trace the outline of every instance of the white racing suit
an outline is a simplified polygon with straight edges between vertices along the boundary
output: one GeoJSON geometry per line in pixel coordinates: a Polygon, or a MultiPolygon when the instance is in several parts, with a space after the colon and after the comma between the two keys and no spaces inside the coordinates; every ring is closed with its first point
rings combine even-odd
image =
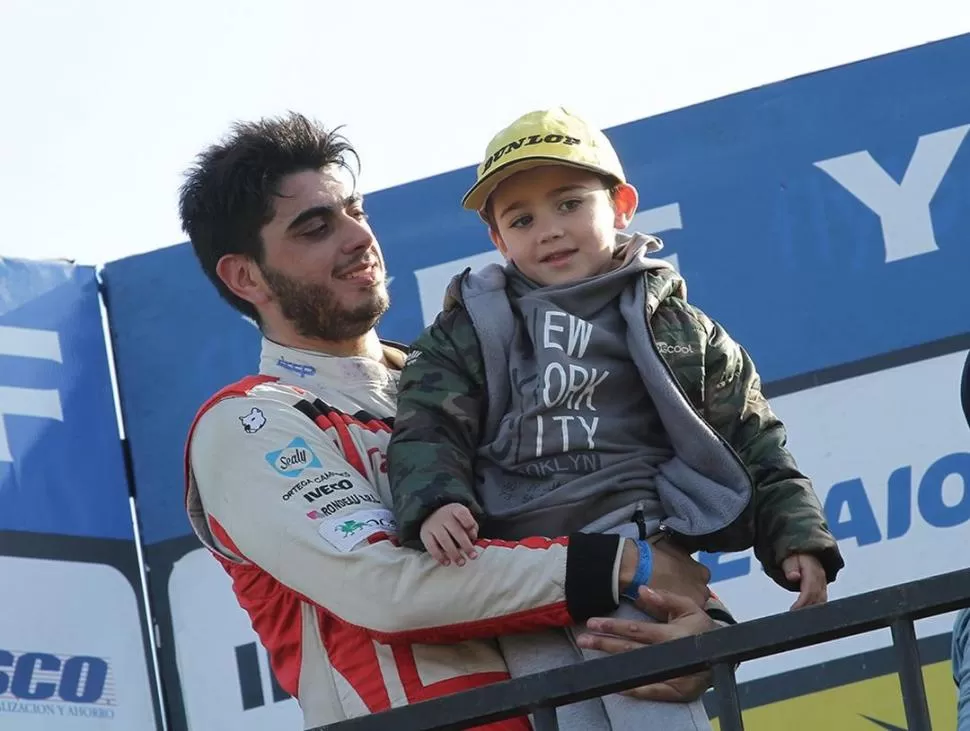
{"type": "MultiPolygon", "coordinates": [[[[234,593],[267,651],[280,686],[300,701],[306,729],[508,679],[507,668],[490,637],[570,624],[615,610],[621,544],[617,536],[580,534],[556,539],[534,538],[518,542],[479,540],[479,557],[463,566],[440,566],[427,554],[397,546],[384,460],[396,406],[397,370],[363,357],[335,357],[283,347],[264,339],[259,374],[221,390],[201,408],[189,433],[186,451],[186,507],[194,531],[231,577],[234,593]]],[[[483,726],[492,731],[524,731],[530,727],[525,717],[483,726]]],[[[403,362],[403,352],[385,346],[388,361],[403,362]]]]}

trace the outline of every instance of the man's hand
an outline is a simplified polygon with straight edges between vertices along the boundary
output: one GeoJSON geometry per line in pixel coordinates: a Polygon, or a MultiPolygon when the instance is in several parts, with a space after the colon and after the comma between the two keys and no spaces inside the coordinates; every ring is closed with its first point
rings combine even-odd
{"type": "Polygon", "coordinates": [[[798,597],[791,607],[791,611],[806,606],[825,603],[827,599],[827,581],[825,571],[818,559],[814,555],[796,553],[785,559],[782,566],[786,579],[791,582],[799,585],[800,592],[798,597]]]}
{"type": "Polygon", "coordinates": [[[452,503],[439,508],[428,517],[422,525],[419,534],[423,544],[429,553],[442,565],[449,565],[452,560],[461,567],[465,562],[462,552],[471,559],[477,558],[477,552],[473,543],[477,538],[479,526],[471,512],[466,506],[456,503],[452,503]]]}
{"type": "MultiPolygon", "coordinates": [[[[695,560],[683,549],[675,545],[661,533],[649,540],[653,553],[653,566],[648,586],[653,589],[687,597],[700,606],[705,604],[710,595],[708,584],[711,575],[708,568],[695,560]]],[[[636,570],[638,554],[635,542],[626,539],[621,559],[620,574],[620,591],[624,590],[632,581],[636,570]]]]}
{"type": "MultiPolygon", "coordinates": [[[[640,648],[645,646],[702,633],[718,627],[697,602],[688,597],[670,592],[641,588],[636,604],[643,612],[667,622],[663,623],[605,618],[591,618],[586,623],[591,633],[583,633],[577,639],[579,646],[614,654],[640,648]]],[[[709,670],[694,674],[636,688],[623,692],[633,698],[665,702],[689,702],[697,699],[711,686],[712,674],[709,670]]]]}

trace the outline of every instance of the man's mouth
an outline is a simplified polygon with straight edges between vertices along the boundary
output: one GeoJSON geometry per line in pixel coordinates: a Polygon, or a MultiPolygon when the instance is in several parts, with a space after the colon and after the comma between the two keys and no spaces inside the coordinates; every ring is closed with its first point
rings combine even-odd
{"type": "Polygon", "coordinates": [[[334,278],[341,280],[364,285],[373,284],[379,281],[380,269],[376,260],[367,260],[359,263],[343,271],[334,278]]]}

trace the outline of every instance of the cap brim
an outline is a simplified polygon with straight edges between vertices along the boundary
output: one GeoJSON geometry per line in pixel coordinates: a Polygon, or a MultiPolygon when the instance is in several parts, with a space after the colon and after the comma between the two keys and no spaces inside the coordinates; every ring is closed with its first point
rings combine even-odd
{"type": "Polygon", "coordinates": [[[462,200],[462,206],[466,209],[480,212],[491,194],[500,183],[519,172],[526,170],[548,165],[562,165],[581,169],[616,178],[616,174],[597,166],[562,159],[557,157],[544,156],[517,159],[496,167],[469,189],[462,200]]]}

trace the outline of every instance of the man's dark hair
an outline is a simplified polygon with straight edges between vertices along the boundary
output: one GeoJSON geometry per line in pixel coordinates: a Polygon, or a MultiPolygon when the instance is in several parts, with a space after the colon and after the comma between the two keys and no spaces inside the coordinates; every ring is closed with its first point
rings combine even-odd
{"type": "Polygon", "coordinates": [[[216,274],[216,264],[222,256],[228,254],[245,254],[261,265],[264,254],[260,231],[272,218],[274,210],[273,197],[279,195],[279,184],[287,175],[336,165],[354,173],[349,160],[351,156],[359,168],[359,159],[352,145],[335,130],[327,130],[318,123],[298,113],[291,112],[284,116],[234,124],[227,138],[203,151],[186,174],[185,182],[180,189],[179,208],[181,222],[205,273],[224,299],[237,310],[258,321],[258,315],[252,304],[234,295],[216,274]]]}

